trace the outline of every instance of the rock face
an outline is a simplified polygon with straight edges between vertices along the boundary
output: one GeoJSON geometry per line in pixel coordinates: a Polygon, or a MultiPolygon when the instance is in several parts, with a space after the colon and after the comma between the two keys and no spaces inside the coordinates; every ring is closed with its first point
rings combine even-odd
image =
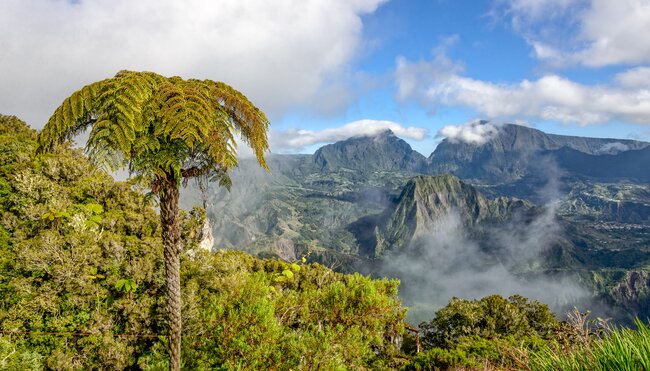
{"type": "Polygon", "coordinates": [[[212,227],[208,218],[207,217],[201,230],[200,239],[198,246],[198,250],[204,250],[210,252],[212,251],[214,244],[214,239],[212,231],[212,227]]]}
{"type": "MultiPolygon", "coordinates": [[[[268,157],[270,173],[260,168],[253,159],[241,159],[239,168],[232,172],[233,186],[230,193],[212,184],[210,190],[208,214],[214,231],[214,243],[217,248],[243,249],[251,253],[290,260],[309,254],[311,259],[344,271],[354,270],[361,264],[371,265],[396,253],[416,253],[420,248],[403,250],[429,233],[443,216],[452,214],[459,220],[451,220],[464,228],[463,239],[479,246],[482,252],[499,254],[499,231],[511,238],[524,238],[507,229],[516,224],[520,233],[541,219],[539,215],[552,214],[557,227],[553,245],[544,252],[544,261],[539,264],[522,267],[517,274],[553,274],[557,272],[580,272],[583,282],[614,305],[647,315],[650,311],[648,298],[637,276],[622,282],[622,275],[634,271],[640,274],[650,271],[650,200],[649,143],[625,140],[571,137],[546,134],[538,130],[514,125],[500,125],[491,138],[481,145],[443,140],[428,159],[416,152],[405,142],[388,131],[374,137],[355,137],[323,147],[313,155],[272,155],[268,157]],[[547,183],[554,187],[551,198],[541,197],[547,190],[547,183]],[[551,201],[553,208],[542,207],[551,201]]],[[[198,190],[182,190],[186,208],[199,203],[198,190]]]]}
{"type": "Polygon", "coordinates": [[[375,252],[377,256],[388,250],[394,250],[406,246],[419,237],[431,233],[437,221],[451,213],[459,217],[462,225],[468,227],[472,227],[484,221],[498,222],[506,220],[517,212],[525,211],[532,208],[531,204],[524,201],[515,199],[499,198],[495,200],[489,200],[473,187],[461,181],[456,177],[449,174],[439,176],[417,176],[411,179],[403,189],[395,206],[380,224],[377,234],[377,246],[375,252]]]}
{"type": "Polygon", "coordinates": [[[645,179],[650,172],[644,172],[638,165],[648,160],[649,143],[630,140],[588,138],[547,134],[535,129],[518,125],[506,124],[497,127],[497,134],[482,145],[455,141],[446,139],[441,142],[429,158],[430,165],[428,171],[433,174],[452,173],[462,179],[470,179],[491,184],[516,181],[526,177],[533,177],[545,174],[557,166],[566,171],[581,174],[590,169],[594,163],[604,160],[608,163],[608,167],[596,166],[588,175],[609,178],[635,177],[645,179]],[[625,166],[616,173],[601,173],[616,168],[618,164],[625,166]]]}
{"type": "Polygon", "coordinates": [[[625,306],[632,310],[632,314],[637,316],[650,312],[650,272],[646,271],[630,271],[625,273],[622,279],[610,291],[615,303],[621,305],[625,306]]]}
{"type": "Polygon", "coordinates": [[[586,153],[567,147],[563,147],[555,151],[549,153],[558,164],[566,171],[572,174],[586,178],[609,182],[624,179],[636,182],[650,182],[650,170],[647,165],[650,164],[650,147],[625,151],[613,154],[601,154],[597,155],[586,153]]]}
{"type": "Polygon", "coordinates": [[[392,131],[388,130],[374,137],[355,137],[322,147],[314,154],[314,161],[321,171],[334,171],[344,169],[354,170],[363,172],[384,171],[398,171],[421,172],[426,169],[427,161],[425,157],[412,149],[408,143],[394,135],[392,131]]]}

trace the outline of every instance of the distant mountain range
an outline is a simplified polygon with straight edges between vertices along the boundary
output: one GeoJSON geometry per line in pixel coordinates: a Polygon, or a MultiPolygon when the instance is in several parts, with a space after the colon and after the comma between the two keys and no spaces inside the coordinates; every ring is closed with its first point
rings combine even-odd
{"type": "MultiPolygon", "coordinates": [[[[277,256],[290,261],[307,255],[310,259],[344,270],[372,271],[385,261],[439,236],[438,222],[453,214],[463,232],[463,243],[476,245],[492,264],[499,264],[519,277],[570,276],[597,298],[624,312],[621,316],[650,315],[650,161],[650,143],[628,140],[573,137],[548,134],[532,128],[515,125],[497,125],[495,135],[480,144],[444,139],[429,157],[425,157],[389,131],[370,137],[356,137],[321,147],[314,155],[271,155],[268,159],[271,172],[267,174],[251,160],[243,159],[234,175],[232,192],[210,187],[208,214],[212,223],[216,248],[238,248],[264,256],[277,256]],[[553,237],[543,244],[535,244],[528,230],[539,228],[540,219],[553,237]],[[512,259],[513,251],[523,254],[528,245],[535,245],[534,254],[524,259],[512,259]],[[505,249],[506,245],[522,245],[524,250],[505,249]]],[[[199,191],[191,186],[182,192],[185,205],[199,204],[199,191]]]]}

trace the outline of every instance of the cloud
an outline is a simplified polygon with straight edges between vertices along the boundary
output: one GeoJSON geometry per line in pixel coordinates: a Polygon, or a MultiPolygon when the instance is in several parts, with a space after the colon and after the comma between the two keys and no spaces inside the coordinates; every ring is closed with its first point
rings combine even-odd
{"type": "Polygon", "coordinates": [[[619,142],[612,142],[604,144],[596,153],[599,154],[616,154],[622,152],[624,152],[630,150],[629,146],[623,143],[619,142]]]}
{"type": "Polygon", "coordinates": [[[537,58],[558,66],[580,64],[592,67],[599,67],[611,65],[650,63],[650,38],[639,36],[647,34],[650,27],[650,2],[642,0],[497,0],[496,4],[497,12],[509,18],[514,30],[522,35],[533,48],[537,58]],[[575,37],[566,37],[573,34],[575,37]]]}
{"type": "Polygon", "coordinates": [[[440,45],[432,50],[433,57],[432,61],[421,60],[417,62],[410,62],[405,58],[401,56],[397,57],[396,62],[397,67],[395,73],[395,78],[397,82],[397,90],[396,97],[399,101],[403,101],[415,95],[433,81],[446,79],[464,71],[464,66],[460,63],[452,60],[446,55],[447,49],[458,42],[458,36],[454,35],[442,39],[440,45]]]}
{"type": "Polygon", "coordinates": [[[432,110],[441,105],[473,108],[479,115],[489,119],[508,120],[525,118],[547,120],[584,125],[609,122],[617,120],[645,124],[650,124],[650,88],[632,83],[635,78],[641,78],[647,73],[645,69],[634,69],[619,75],[611,84],[599,85],[584,85],[555,74],[547,74],[536,80],[525,80],[513,83],[498,83],[475,79],[462,75],[457,63],[447,62],[448,70],[441,70],[437,60],[446,58],[435,53],[431,61],[410,62],[404,58],[398,58],[395,76],[398,94],[402,100],[409,98],[414,99],[432,110]]]}
{"type": "Polygon", "coordinates": [[[429,320],[435,316],[435,311],[447,304],[452,297],[476,299],[495,294],[506,296],[518,294],[549,304],[556,313],[561,314],[573,305],[588,301],[590,294],[571,276],[550,277],[540,274],[528,279],[514,273],[524,268],[538,269],[543,263],[543,254],[556,242],[557,226],[552,215],[539,217],[544,221],[534,221],[528,226],[513,226],[509,229],[502,230],[497,227],[489,231],[490,246],[501,253],[487,254],[477,241],[470,238],[471,232],[463,224],[458,214],[452,212],[435,221],[428,235],[424,235],[412,246],[406,247],[398,253],[394,253],[381,261],[380,271],[383,276],[396,277],[401,280],[400,295],[409,307],[409,319],[413,324],[429,320]],[[498,236],[510,236],[501,240],[498,236]]]}
{"type": "Polygon", "coordinates": [[[373,136],[390,129],[396,135],[401,137],[418,141],[423,140],[428,136],[428,130],[424,128],[410,127],[405,127],[401,124],[389,121],[364,119],[352,122],[337,128],[330,128],[319,131],[300,129],[292,129],[284,131],[272,131],[270,137],[272,151],[288,151],[297,152],[315,144],[334,142],[352,137],[361,136],[373,136]]]}
{"type": "Polygon", "coordinates": [[[492,124],[482,121],[472,121],[464,124],[455,126],[453,125],[448,125],[439,130],[436,136],[439,137],[445,137],[453,143],[461,142],[471,144],[482,145],[494,137],[498,134],[498,127],[492,124]]]}
{"type": "Polygon", "coordinates": [[[622,86],[629,88],[647,89],[650,88],[650,67],[636,67],[638,68],[633,68],[618,74],[617,74],[615,78],[618,83],[622,86]]]}
{"type": "Polygon", "coordinates": [[[162,74],[225,81],[240,90],[272,117],[294,105],[315,104],[323,86],[335,87],[337,92],[347,66],[362,44],[362,16],[373,12],[384,0],[339,0],[270,2],[265,0],[237,1],[188,0],[181,2],[173,0],[112,1],[88,0],[80,1],[48,0],[5,0],[0,3],[0,71],[0,112],[18,115],[36,127],[41,127],[58,104],[73,91],[88,83],[111,76],[123,69],[155,71],[162,74]]]}

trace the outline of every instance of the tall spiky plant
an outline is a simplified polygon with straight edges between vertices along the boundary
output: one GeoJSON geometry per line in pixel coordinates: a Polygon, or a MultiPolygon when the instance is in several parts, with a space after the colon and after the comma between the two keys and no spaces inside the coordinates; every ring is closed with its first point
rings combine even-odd
{"type": "Polygon", "coordinates": [[[169,78],[150,72],[121,71],[114,77],[93,83],[72,94],[57,108],[39,135],[39,149],[49,151],[58,143],[65,141],[90,128],[86,151],[92,161],[102,168],[113,170],[127,167],[130,172],[150,179],[152,191],[159,195],[166,278],[167,314],[168,318],[170,370],[180,370],[181,323],[180,262],[179,185],[187,178],[208,175],[230,189],[231,183],[227,171],[237,165],[235,136],[238,132],[241,137],[253,150],[260,165],[268,170],[264,156],[268,148],[267,136],[269,123],[265,115],[242,94],[226,84],[209,80],[184,80],[178,77],[169,78]]]}

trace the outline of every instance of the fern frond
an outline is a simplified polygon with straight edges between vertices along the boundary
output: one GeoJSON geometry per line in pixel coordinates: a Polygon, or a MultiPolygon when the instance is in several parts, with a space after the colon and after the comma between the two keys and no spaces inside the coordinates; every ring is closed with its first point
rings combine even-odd
{"type": "Polygon", "coordinates": [[[112,170],[128,164],[130,169],[141,175],[167,177],[171,174],[179,180],[184,172],[188,176],[212,173],[226,186],[227,170],[237,166],[235,134],[239,134],[244,141],[253,148],[260,164],[268,169],[263,156],[268,149],[267,135],[269,122],[263,113],[242,94],[226,84],[209,80],[184,80],[179,77],[164,77],[151,72],[120,71],[114,77],[91,84],[72,94],[57,108],[39,136],[39,149],[48,151],[56,144],[69,139],[88,127],[93,126],[86,147],[86,152],[97,165],[112,170]],[[183,171],[184,164],[192,164],[197,171],[183,171]]]}

